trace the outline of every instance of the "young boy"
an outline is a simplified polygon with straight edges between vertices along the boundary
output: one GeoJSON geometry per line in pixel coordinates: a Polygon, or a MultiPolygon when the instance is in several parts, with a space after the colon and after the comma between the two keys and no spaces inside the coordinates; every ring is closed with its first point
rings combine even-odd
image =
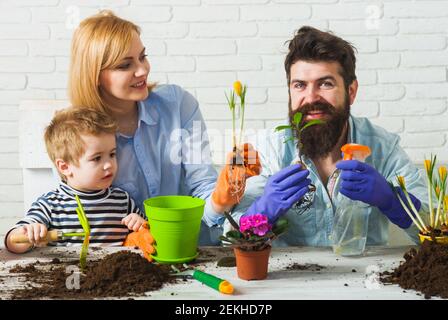
{"type": "MultiPolygon", "coordinates": [[[[43,195],[34,202],[24,218],[19,221],[7,234],[5,238],[5,248],[14,253],[23,253],[29,251],[35,246],[47,245],[45,238],[49,229],[55,229],[63,233],[84,232],[76,214],[77,203],[74,195],[79,197],[85,212],[91,228],[90,241],[92,245],[110,246],[114,245],[139,246],[143,251],[146,258],[150,260],[149,254],[154,251],[151,245],[153,241],[148,229],[144,216],[128,193],[118,188],[110,187],[117,171],[116,144],[115,134],[117,127],[115,122],[107,115],[93,110],[79,109],[71,107],[57,112],[50,124],[45,131],[45,143],[48,154],[57,169],[62,180],[58,188],[43,195]],[[27,235],[29,243],[16,243],[12,241],[13,235],[27,235]],[[135,231],[129,235],[129,230],[135,231]]],[[[59,239],[49,245],[64,246],[80,245],[84,239],[80,237],[70,237],[59,239]]]]}

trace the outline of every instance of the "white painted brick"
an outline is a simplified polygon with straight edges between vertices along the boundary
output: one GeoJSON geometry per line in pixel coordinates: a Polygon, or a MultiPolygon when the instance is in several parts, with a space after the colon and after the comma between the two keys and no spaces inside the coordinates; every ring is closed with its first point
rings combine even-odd
{"type": "Polygon", "coordinates": [[[28,76],[28,87],[35,89],[64,89],[67,87],[68,75],[65,73],[54,73],[52,74],[34,74],[28,76]]]}
{"type": "Polygon", "coordinates": [[[190,37],[197,38],[241,38],[252,37],[256,35],[258,31],[257,24],[255,23],[225,22],[227,23],[190,23],[190,37]]]}
{"type": "Polygon", "coordinates": [[[69,70],[70,58],[68,57],[56,57],[55,60],[55,71],[58,72],[68,72],[69,70]]]}
{"type": "MultiPolygon", "coordinates": [[[[18,138],[16,137],[14,138],[0,138],[0,153],[15,153],[19,152],[18,142],[18,138]]],[[[0,124],[1,126],[1,121],[0,124]]]]}
{"type": "Polygon", "coordinates": [[[52,6],[57,6],[60,0],[9,0],[9,2],[15,6],[22,7],[34,6],[38,7],[47,6],[51,7],[52,6]]]}
{"type": "Polygon", "coordinates": [[[385,70],[378,70],[379,83],[420,83],[445,82],[447,73],[445,67],[430,67],[428,68],[415,68],[407,69],[385,70]]]}
{"type": "Polygon", "coordinates": [[[239,11],[238,7],[222,6],[208,6],[206,7],[174,7],[172,11],[173,15],[173,21],[190,22],[205,22],[228,21],[238,21],[239,17],[239,11]]]}
{"type": "Polygon", "coordinates": [[[368,6],[364,3],[352,3],[348,4],[324,5],[312,5],[312,19],[316,19],[347,20],[348,15],[350,19],[366,19],[369,17],[368,6]]]}
{"type": "Polygon", "coordinates": [[[283,72],[284,74],[284,57],[277,55],[265,55],[267,56],[262,56],[262,64],[263,70],[272,71],[283,72]]]}
{"type": "Polygon", "coordinates": [[[2,213],[0,216],[0,225],[7,227],[7,231],[9,231],[9,228],[13,226],[25,213],[24,209],[24,205],[22,201],[18,202],[2,202],[2,213]],[[9,223],[4,223],[9,220],[13,221],[9,223]]]}
{"type": "MultiPolygon", "coordinates": [[[[0,168],[9,169],[20,169],[19,162],[19,154],[17,153],[0,153],[0,168]]],[[[0,201],[1,203],[1,199],[0,201]]]]}
{"type": "Polygon", "coordinates": [[[432,18],[429,23],[428,19],[418,19],[413,18],[409,19],[400,19],[399,26],[400,24],[400,33],[407,34],[429,34],[446,33],[446,30],[448,30],[448,19],[444,18],[432,18]]]}
{"type": "Polygon", "coordinates": [[[404,121],[405,120],[392,117],[393,118],[385,117],[380,117],[376,118],[372,118],[371,120],[374,124],[384,128],[385,129],[393,133],[398,133],[403,132],[404,126],[404,121]]]}
{"type": "Polygon", "coordinates": [[[349,112],[355,116],[362,117],[366,117],[370,119],[373,118],[378,117],[379,113],[379,103],[375,102],[365,102],[359,101],[361,102],[355,102],[355,104],[351,106],[351,111],[349,112]]]}
{"type": "Polygon", "coordinates": [[[168,79],[169,83],[176,84],[180,85],[187,88],[196,88],[219,87],[226,87],[231,84],[237,79],[236,72],[202,72],[200,73],[168,73],[168,79]]]}
{"type": "Polygon", "coordinates": [[[329,4],[336,3],[340,0],[273,0],[274,3],[280,3],[278,4],[289,3],[295,3],[318,4],[329,4]]]}
{"type": "Polygon", "coordinates": [[[37,40],[29,41],[30,53],[31,56],[60,57],[70,57],[70,51],[71,41],[67,40],[52,40],[37,40]]]}
{"type": "Polygon", "coordinates": [[[0,40],[0,56],[24,56],[28,54],[28,47],[26,42],[24,41],[8,40],[0,40]]]}
{"type": "Polygon", "coordinates": [[[45,100],[46,99],[54,99],[55,95],[51,91],[45,90],[28,89],[24,91],[14,90],[6,90],[0,91],[0,105],[10,105],[19,104],[23,100],[32,100],[37,99],[37,100],[41,99],[45,100]]]}
{"type": "Polygon", "coordinates": [[[406,94],[407,98],[412,98],[410,99],[419,98],[446,98],[448,95],[448,83],[434,83],[429,86],[426,84],[410,84],[406,86],[406,94]]]}
{"type": "Polygon", "coordinates": [[[285,5],[267,4],[269,5],[249,6],[240,6],[241,14],[241,21],[253,21],[255,20],[260,21],[285,21],[292,20],[309,19],[311,16],[311,7],[306,5],[285,5]]]}
{"type": "Polygon", "coordinates": [[[271,54],[282,55],[287,52],[287,46],[285,46],[285,40],[280,38],[265,38],[261,39],[246,39],[237,41],[238,51],[239,54],[271,54]]]}
{"type": "Polygon", "coordinates": [[[408,132],[434,132],[441,131],[448,132],[448,114],[445,114],[438,117],[427,117],[429,116],[412,117],[406,118],[405,121],[406,128],[408,132]]]}
{"type": "Polygon", "coordinates": [[[171,20],[172,16],[171,12],[171,8],[167,6],[166,7],[158,6],[142,6],[137,9],[137,11],[135,7],[130,7],[120,8],[120,10],[116,10],[116,14],[120,16],[121,18],[129,20],[137,24],[141,22],[152,22],[150,23],[159,22],[167,22],[171,20]]]}
{"type": "Polygon", "coordinates": [[[16,202],[23,201],[23,186],[19,185],[0,185],[0,202],[16,202]]]}
{"type": "Polygon", "coordinates": [[[166,5],[187,6],[195,6],[200,5],[201,1],[202,0],[131,0],[130,5],[131,3],[131,6],[135,5],[136,6],[145,5],[143,6],[152,5],[166,5]]]}
{"type": "Polygon", "coordinates": [[[446,48],[446,41],[445,37],[437,35],[398,35],[400,36],[388,37],[381,37],[379,40],[379,47],[380,51],[398,51],[409,50],[413,51],[434,50],[440,50],[446,48]]]}
{"type": "Polygon", "coordinates": [[[166,55],[166,45],[164,41],[152,39],[147,39],[143,38],[142,41],[144,45],[146,48],[146,53],[147,53],[150,60],[151,60],[151,57],[156,55],[158,56],[162,55],[166,55]]]}
{"type": "Polygon", "coordinates": [[[280,125],[284,125],[287,124],[287,117],[282,117],[284,118],[273,120],[265,120],[265,128],[269,129],[273,129],[280,125]]]}
{"type": "Polygon", "coordinates": [[[223,56],[205,57],[201,57],[197,58],[197,66],[199,71],[246,71],[261,70],[261,60],[258,56],[254,55],[252,56],[223,56]]]}
{"type": "Polygon", "coordinates": [[[357,52],[362,53],[374,53],[378,51],[378,40],[374,37],[362,37],[346,36],[345,35],[344,40],[349,41],[357,50],[357,52]]]}
{"type": "MultiPolygon", "coordinates": [[[[250,120],[260,120],[283,119],[287,115],[288,109],[287,105],[285,104],[270,103],[268,104],[254,105],[253,108],[247,107],[245,114],[245,119],[250,120]]],[[[231,120],[231,114],[227,104],[200,104],[202,113],[203,113],[205,119],[210,120],[231,120]]]]}
{"type": "Polygon", "coordinates": [[[173,57],[159,56],[155,56],[150,59],[151,65],[151,70],[155,72],[190,72],[195,70],[195,60],[191,57],[173,57]]]}
{"type": "Polygon", "coordinates": [[[423,17],[427,18],[438,17],[444,17],[448,16],[448,3],[445,1],[426,1],[421,3],[413,2],[408,2],[404,5],[398,2],[384,3],[384,13],[385,17],[400,18],[417,17],[415,18],[423,17]]]}
{"type": "Polygon", "coordinates": [[[0,57],[0,72],[16,72],[20,73],[25,72],[29,73],[40,72],[50,72],[54,71],[55,66],[55,62],[53,58],[43,58],[21,57],[0,57]]]}
{"type": "MultiPolygon", "coordinates": [[[[197,89],[197,94],[198,100],[204,103],[209,104],[221,104],[226,103],[226,98],[225,94],[229,95],[229,92],[231,88],[231,82],[227,88],[224,87],[220,88],[207,88],[197,89]]],[[[257,104],[262,104],[266,102],[267,98],[266,89],[262,88],[250,88],[250,86],[247,90],[246,101],[246,110],[248,110],[252,105],[257,104]]]]}
{"type": "Polygon", "coordinates": [[[292,39],[296,31],[305,25],[314,27],[321,30],[328,30],[328,22],[324,20],[297,20],[299,19],[286,22],[281,21],[271,22],[267,21],[258,23],[259,32],[260,36],[265,37],[280,37],[284,38],[284,41],[292,39]]]}
{"type": "Polygon", "coordinates": [[[275,72],[267,71],[261,72],[238,72],[238,79],[242,82],[247,83],[251,87],[281,87],[285,85],[285,78],[284,74],[274,71],[275,72]]]}
{"type": "Polygon", "coordinates": [[[37,24],[0,24],[0,39],[9,39],[13,40],[30,39],[49,39],[50,31],[47,25],[37,24]]]}
{"type": "Polygon", "coordinates": [[[385,19],[379,19],[377,25],[373,25],[368,22],[370,20],[358,20],[336,21],[329,20],[329,29],[335,33],[340,36],[353,35],[359,36],[382,35],[393,35],[397,34],[399,29],[397,20],[385,19]]]}
{"type": "Polygon", "coordinates": [[[9,23],[18,24],[29,23],[31,20],[31,13],[29,9],[25,8],[15,8],[1,7],[0,14],[0,20],[2,24],[9,23]]]}
{"type": "Polygon", "coordinates": [[[445,51],[435,52],[428,51],[423,53],[419,52],[403,52],[401,55],[401,65],[404,67],[414,67],[437,66],[444,66],[448,65],[448,52],[446,49],[445,51]]]}
{"type": "MultiPolygon", "coordinates": [[[[16,105],[1,105],[0,108],[0,121],[18,121],[19,119],[19,115],[18,106],[16,105]]],[[[0,95],[1,97],[1,92],[0,95]]],[[[1,147],[0,149],[1,151],[1,147]]]]}
{"type": "Polygon", "coordinates": [[[66,25],[65,23],[46,23],[46,25],[50,28],[51,34],[51,39],[58,39],[56,40],[63,39],[71,39],[74,31],[75,26],[71,27],[70,28],[70,24],[66,25]]]}
{"type": "MultiPolygon", "coordinates": [[[[46,7],[42,8],[32,8],[32,18],[34,23],[53,23],[72,24],[74,20],[74,13],[73,9],[69,6],[57,6],[59,7],[50,8],[46,7]]],[[[92,15],[96,14],[99,11],[95,8],[80,7],[76,6],[77,8],[76,14],[79,15],[78,19],[80,21],[92,15]]]]}
{"type": "Polygon", "coordinates": [[[68,95],[68,93],[66,89],[53,89],[52,91],[55,95],[55,99],[58,100],[69,100],[68,95]]]}
{"type": "Polygon", "coordinates": [[[0,169],[0,177],[1,177],[0,181],[0,185],[19,185],[23,183],[22,174],[22,170],[18,169],[0,169]]]}
{"type": "Polygon", "coordinates": [[[269,2],[269,0],[203,0],[203,3],[210,5],[218,5],[237,4],[243,4],[241,5],[248,4],[248,5],[255,4],[264,4],[269,2]]]}
{"type": "Polygon", "coordinates": [[[214,120],[227,121],[231,120],[231,112],[230,112],[227,104],[208,104],[201,101],[199,101],[199,103],[201,110],[203,116],[206,121],[214,120]]]}
{"type": "Polygon", "coordinates": [[[83,0],[61,0],[61,1],[60,5],[65,7],[68,6],[79,6],[96,7],[104,9],[128,6],[129,4],[129,0],[103,0],[99,1],[83,0]]]}
{"type": "Polygon", "coordinates": [[[197,56],[206,55],[217,55],[232,54],[236,53],[236,45],[234,41],[228,40],[187,40],[179,41],[167,40],[167,51],[169,55],[199,55],[197,56]]]}
{"type": "Polygon", "coordinates": [[[360,86],[358,90],[357,97],[358,101],[392,101],[399,100],[404,97],[405,93],[405,87],[398,85],[374,85],[372,86],[360,86]]]}
{"type": "Polygon", "coordinates": [[[0,90],[5,90],[3,89],[10,90],[17,90],[24,89],[27,81],[26,76],[22,75],[8,74],[4,73],[0,74],[0,90]]]}
{"type": "Polygon", "coordinates": [[[159,84],[164,84],[168,83],[167,73],[160,73],[150,72],[149,77],[149,81],[153,83],[155,82],[159,84]]]}
{"type": "Polygon", "coordinates": [[[269,88],[268,91],[269,102],[280,103],[288,103],[288,89],[285,81],[285,86],[282,88],[269,88]]]}
{"type": "Polygon", "coordinates": [[[152,24],[147,23],[138,25],[141,27],[142,33],[142,38],[153,39],[159,39],[184,38],[188,33],[189,29],[188,28],[188,24],[184,23],[162,23],[152,24]]]}
{"type": "Polygon", "coordinates": [[[432,154],[437,154],[437,158],[438,162],[443,163],[447,163],[448,161],[448,148],[445,146],[441,147],[423,148],[405,148],[406,153],[412,158],[415,162],[422,163],[424,159],[428,159],[431,153],[432,154]]]}
{"type": "MultiPolygon", "coordinates": [[[[16,121],[6,121],[4,122],[0,122],[0,127],[1,131],[0,133],[0,137],[5,138],[16,138],[18,135],[18,122],[16,121]]],[[[1,165],[0,167],[1,169],[1,165]]]]}
{"type": "Polygon", "coordinates": [[[399,66],[400,60],[400,56],[398,53],[386,52],[378,52],[380,53],[366,54],[359,54],[357,57],[357,69],[382,69],[395,68],[399,66]]]}
{"type": "Polygon", "coordinates": [[[447,104],[445,100],[417,100],[413,99],[411,100],[406,100],[390,102],[381,102],[380,107],[382,115],[389,116],[395,116],[399,117],[406,116],[414,116],[419,117],[423,115],[439,115],[443,113],[447,110],[447,104]]]}
{"type": "Polygon", "coordinates": [[[376,84],[377,82],[377,76],[376,71],[370,70],[360,70],[356,72],[357,78],[360,86],[376,84]]]}
{"type": "Polygon", "coordinates": [[[404,147],[416,148],[440,147],[444,145],[446,141],[445,136],[439,133],[418,133],[416,134],[405,134],[401,135],[401,145],[404,147]]]}

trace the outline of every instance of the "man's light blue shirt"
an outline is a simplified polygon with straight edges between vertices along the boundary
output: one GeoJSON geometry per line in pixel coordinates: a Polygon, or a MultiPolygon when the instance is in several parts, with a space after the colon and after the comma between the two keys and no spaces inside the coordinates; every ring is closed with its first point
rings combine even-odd
{"type": "MultiPolygon", "coordinates": [[[[349,120],[349,126],[348,143],[355,143],[370,146],[372,153],[365,162],[377,169],[387,180],[392,182],[396,185],[396,175],[404,176],[408,191],[422,201],[422,208],[426,207],[427,191],[422,172],[412,162],[405,152],[399,145],[399,136],[372,124],[368,119],[351,116],[349,120]]],[[[274,245],[282,246],[293,245],[330,246],[331,242],[329,238],[332,230],[335,210],[342,195],[332,197],[328,190],[332,189],[337,174],[333,173],[325,186],[321,180],[315,166],[311,160],[305,158],[305,162],[310,172],[309,177],[316,188],[312,204],[308,209],[292,208],[285,214],[291,225],[287,232],[275,241],[274,245]]],[[[267,179],[275,173],[299,160],[294,140],[284,143],[291,135],[291,131],[276,132],[268,129],[264,138],[257,137],[256,149],[259,153],[262,166],[261,175],[247,179],[245,196],[241,202],[233,211],[233,216],[238,220],[256,198],[262,195],[267,179]]],[[[369,207],[369,215],[367,245],[385,245],[388,241],[388,219],[377,207],[369,207]]],[[[404,231],[409,235],[414,242],[418,242],[418,229],[413,225],[404,231]]],[[[230,227],[226,221],[224,228],[226,232],[230,227]]]]}
{"type": "Polygon", "coordinates": [[[157,88],[151,92],[146,100],[138,102],[138,128],[133,136],[127,136],[117,133],[117,149],[118,171],[113,185],[127,191],[133,198],[140,209],[144,210],[143,201],[149,198],[162,195],[189,195],[201,198],[206,200],[205,213],[201,227],[200,244],[205,245],[216,244],[218,235],[223,231],[217,227],[211,228],[207,227],[207,217],[217,218],[219,215],[213,209],[210,202],[218,174],[212,164],[206,127],[196,99],[189,93],[178,86],[172,85],[164,85],[157,88]]]}

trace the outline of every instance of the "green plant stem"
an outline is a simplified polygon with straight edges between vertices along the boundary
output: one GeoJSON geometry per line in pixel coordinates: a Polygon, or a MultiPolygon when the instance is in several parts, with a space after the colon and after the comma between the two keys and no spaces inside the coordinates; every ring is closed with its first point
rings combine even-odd
{"type": "Polygon", "coordinates": [[[406,189],[402,189],[406,197],[406,199],[412,210],[419,221],[427,233],[430,230],[427,230],[426,225],[423,221],[423,220],[420,215],[418,211],[415,207],[409,195],[409,194],[406,189]]]}
{"type": "Polygon", "coordinates": [[[440,211],[441,209],[442,203],[444,192],[443,193],[441,189],[441,192],[439,194],[438,204],[436,213],[435,222],[434,228],[436,228],[438,224],[440,215],[440,211]]]}
{"type": "Polygon", "coordinates": [[[429,202],[430,220],[430,225],[433,229],[434,227],[434,215],[432,201],[432,187],[431,189],[432,183],[432,178],[431,180],[428,176],[427,178],[428,184],[428,192],[429,202]]]}
{"type": "Polygon", "coordinates": [[[397,193],[399,192],[394,191],[402,206],[405,211],[419,230],[423,233],[426,228],[421,227],[417,221],[414,217],[409,210],[406,205],[401,198],[401,196],[397,193]]]}
{"type": "Polygon", "coordinates": [[[241,119],[240,132],[239,143],[238,145],[240,146],[242,142],[243,133],[244,123],[245,110],[245,106],[244,102],[241,102],[241,119]]]}
{"type": "Polygon", "coordinates": [[[237,149],[236,148],[236,134],[235,117],[235,108],[236,107],[232,108],[232,132],[233,150],[237,149]]]}

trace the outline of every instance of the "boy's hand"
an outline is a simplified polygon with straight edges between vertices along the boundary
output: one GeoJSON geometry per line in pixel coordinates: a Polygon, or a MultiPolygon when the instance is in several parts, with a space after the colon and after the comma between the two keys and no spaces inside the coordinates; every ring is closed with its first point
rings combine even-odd
{"type": "Polygon", "coordinates": [[[20,234],[26,234],[28,237],[30,244],[31,244],[35,246],[46,246],[48,242],[45,238],[47,234],[47,228],[44,224],[36,223],[31,223],[33,224],[28,224],[20,227],[15,230],[15,233],[20,234]]]}
{"type": "Polygon", "coordinates": [[[139,231],[141,227],[147,224],[147,221],[139,215],[136,213],[132,213],[122,219],[121,223],[127,226],[129,230],[138,231],[139,231]]]}

